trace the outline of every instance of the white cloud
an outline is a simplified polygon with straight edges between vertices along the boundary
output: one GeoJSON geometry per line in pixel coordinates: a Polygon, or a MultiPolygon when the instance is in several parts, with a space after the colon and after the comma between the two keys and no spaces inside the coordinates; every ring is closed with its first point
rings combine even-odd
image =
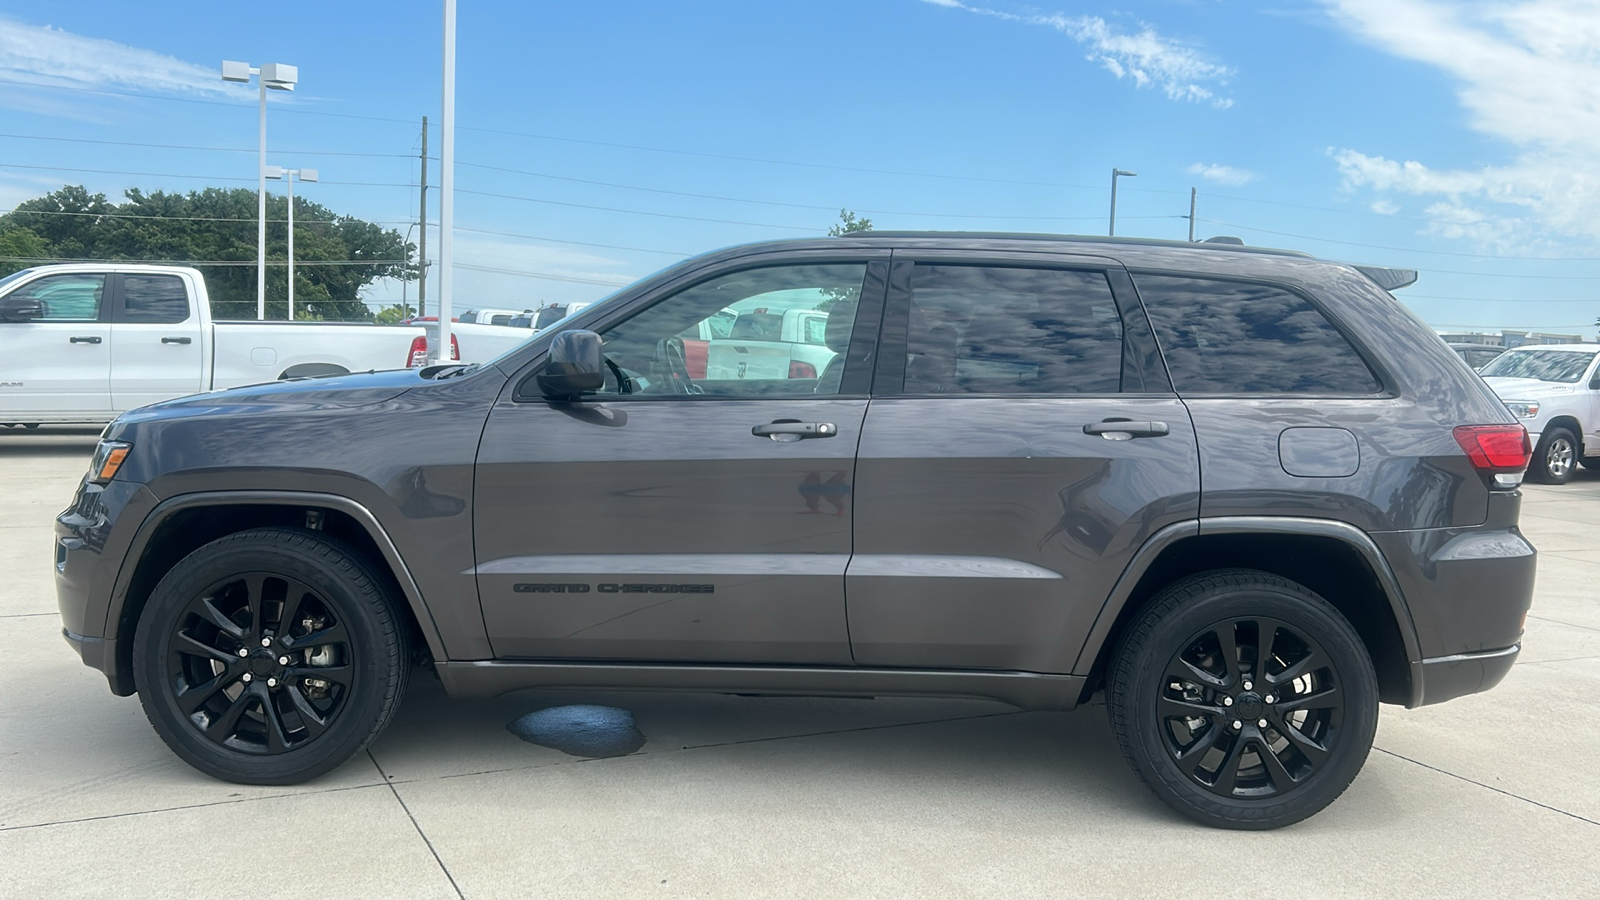
{"type": "Polygon", "coordinates": [[[1190,166],[1187,171],[1209,181],[1230,186],[1239,186],[1251,182],[1257,178],[1256,174],[1247,170],[1216,164],[1207,164],[1197,163],[1190,166]]]}
{"type": "Polygon", "coordinates": [[[1458,98],[1473,129],[1516,148],[1509,163],[1466,169],[1438,169],[1416,160],[1399,161],[1350,149],[1332,152],[1347,187],[1443,198],[1427,208],[1428,233],[1506,244],[1510,239],[1543,244],[1551,233],[1600,241],[1600,19],[1593,0],[1481,0],[1472,4],[1446,0],[1323,0],[1337,24],[1396,56],[1432,65],[1456,79],[1458,98]]]}
{"type": "MultiPolygon", "coordinates": [[[[221,82],[218,69],[190,63],[168,55],[106,39],[82,36],[46,25],[30,25],[0,15],[0,80],[43,86],[104,89],[201,96],[243,96],[244,92],[221,82]]],[[[16,85],[7,85],[0,93],[0,97],[17,94],[16,85]]]]}
{"type": "Polygon", "coordinates": [[[1391,201],[1384,199],[1380,199],[1370,204],[1370,209],[1375,213],[1386,216],[1392,216],[1396,215],[1401,211],[1401,207],[1397,204],[1391,201]]]}
{"type": "Polygon", "coordinates": [[[1231,99],[1219,96],[1206,84],[1225,85],[1233,70],[1210,59],[1199,50],[1180,41],[1164,37],[1145,24],[1137,33],[1121,32],[1098,16],[1069,16],[1063,13],[1043,14],[1021,14],[965,3],[960,0],[923,0],[931,5],[962,10],[979,15],[1051,28],[1070,37],[1088,50],[1087,59],[1098,64],[1118,79],[1131,79],[1137,88],[1157,86],[1172,100],[1204,102],[1219,108],[1228,108],[1234,103],[1231,99]]]}

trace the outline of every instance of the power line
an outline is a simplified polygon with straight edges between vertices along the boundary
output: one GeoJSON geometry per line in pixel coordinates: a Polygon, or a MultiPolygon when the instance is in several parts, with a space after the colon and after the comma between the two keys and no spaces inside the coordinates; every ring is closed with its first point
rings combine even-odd
{"type": "Polygon", "coordinates": [[[1483,259],[1492,259],[1547,262],[1562,261],[1593,262],[1600,261],[1600,257],[1544,257],[1478,254],[1390,246],[1340,240],[1301,234],[1278,231],[1202,218],[1197,220],[1220,226],[1276,235],[1337,244],[1412,253],[1483,259]]]}
{"type": "MultiPolygon", "coordinates": [[[[68,263],[95,263],[141,265],[208,266],[257,266],[257,260],[198,260],[103,258],[35,257],[14,257],[0,256],[0,261],[49,264],[68,263]]],[[[314,260],[296,259],[295,266],[352,266],[411,265],[414,261],[393,259],[351,260],[314,260]]],[[[265,262],[269,266],[287,266],[287,260],[269,260],[265,262]]]]}
{"type": "Polygon", "coordinates": [[[1404,297],[1411,298],[1473,302],[1522,303],[1589,303],[1600,307],[1600,298],[1562,299],[1548,299],[1544,298],[1533,300],[1514,298],[1494,298],[1472,297],[1444,296],[1414,293],[1407,291],[1404,297]]]}
{"type": "MultiPolygon", "coordinates": [[[[160,149],[169,149],[256,154],[259,149],[212,146],[150,143],[93,139],[0,133],[0,138],[43,141],[64,142],[160,149]]],[[[275,151],[294,156],[325,156],[415,159],[411,154],[302,150],[275,151]]]]}
{"type": "MultiPolygon", "coordinates": [[[[706,194],[592,180],[469,162],[457,162],[462,166],[581,184],[699,199],[831,212],[843,208],[838,205],[823,205],[803,204],[706,194]]],[[[1034,221],[1100,221],[1103,216],[1043,216],[997,215],[912,212],[879,209],[855,208],[856,212],[879,215],[893,215],[965,219],[1034,221]]],[[[1174,216],[1131,216],[1126,218],[1171,218],[1174,216]]]]}
{"type": "MultiPolygon", "coordinates": [[[[255,183],[257,179],[226,176],[217,176],[171,173],[157,173],[80,168],[0,163],[1,168],[103,174],[145,177],[200,179],[210,181],[230,181],[255,183]]],[[[322,180],[317,183],[326,185],[396,187],[417,187],[416,183],[360,182],[328,180],[322,180]]]]}
{"type": "Polygon", "coordinates": [[[597,248],[652,253],[680,257],[687,257],[695,254],[685,252],[594,243],[523,234],[455,226],[454,231],[524,239],[597,248]]]}
{"type": "Polygon", "coordinates": [[[456,188],[457,193],[568,207],[672,219],[797,231],[815,234],[819,231],[814,228],[689,216],[574,203],[544,199],[456,188]]]}
{"type": "Polygon", "coordinates": [[[493,273],[557,281],[616,287],[624,287],[633,282],[627,281],[611,281],[522,270],[458,263],[454,263],[457,268],[493,273]]]}

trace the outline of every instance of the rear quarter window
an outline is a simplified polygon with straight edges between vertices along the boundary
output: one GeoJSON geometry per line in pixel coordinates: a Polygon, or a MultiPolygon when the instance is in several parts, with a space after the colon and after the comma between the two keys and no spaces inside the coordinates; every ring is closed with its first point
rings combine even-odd
{"type": "Polygon", "coordinates": [[[1176,276],[1134,275],[1136,285],[1152,323],[1176,390],[1181,393],[1241,393],[1264,394],[1368,395],[1381,391],[1381,383],[1352,345],[1313,304],[1293,291],[1271,285],[1176,276]]]}

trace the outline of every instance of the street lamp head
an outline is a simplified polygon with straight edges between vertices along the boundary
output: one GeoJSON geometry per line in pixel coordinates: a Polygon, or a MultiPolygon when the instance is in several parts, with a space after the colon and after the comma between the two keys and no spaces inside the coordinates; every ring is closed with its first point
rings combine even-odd
{"type": "Polygon", "coordinates": [[[1114,169],[1114,176],[1136,177],[1137,173],[1119,169],[1114,169]]]}
{"type": "Polygon", "coordinates": [[[316,169],[299,169],[297,175],[298,179],[303,182],[318,182],[318,173],[316,169]]]}
{"type": "Polygon", "coordinates": [[[265,178],[275,180],[285,178],[285,171],[282,167],[276,166],[263,166],[263,173],[265,178]]]}
{"type": "Polygon", "coordinates": [[[226,60],[222,62],[221,73],[222,81],[248,83],[251,74],[249,63],[226,60]]]}
{"type": "Polygon", "coordinates": [[[278,63],[270,63],[262,66],[260,72],[260,77],[268,89],[292,91],[298,79],[297,66],[278,63]]]}

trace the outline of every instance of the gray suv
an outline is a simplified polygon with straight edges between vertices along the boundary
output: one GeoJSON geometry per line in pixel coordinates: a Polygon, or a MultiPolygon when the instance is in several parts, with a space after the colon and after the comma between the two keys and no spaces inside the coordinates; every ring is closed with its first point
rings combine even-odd
{"type": "Polygon", "coordinates": [[[109,426],[73,505],[58,518],[55,568],[66,639],[120,696],[137,692],[155,730],[188,763],[223,780],[282,785],[328,773],[376,737],[395,713],[411,671],[428,665],[454,697],[482,697],[537,687],[639,688],[781,694],[922,694],[995,698],[1026,709],[1067,710],[1102,694],[1120,747],[1139,776],[1173,809],[1209,825],[1265,829],[1299,821],[1331,803],[1357,775],[1373,740],[1378,704],[1428,705],[1495,686],[1515,661],[1534,584],[1535,552],[1518,531],[1519,484],[1530,453],[1524,429],[1457,355],[1388,293],[1416,274],[1238,246],[1022,235],[872,233],[735,247],[690,260],[632,286],[489,364],[310,379],[193,396],[129,412],[109,426]],[[825,328],[760,340],[720,341],[705,326],[719,315],[825,311],[825,328]]]}

